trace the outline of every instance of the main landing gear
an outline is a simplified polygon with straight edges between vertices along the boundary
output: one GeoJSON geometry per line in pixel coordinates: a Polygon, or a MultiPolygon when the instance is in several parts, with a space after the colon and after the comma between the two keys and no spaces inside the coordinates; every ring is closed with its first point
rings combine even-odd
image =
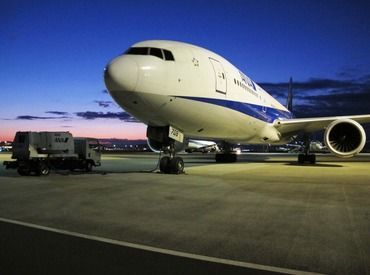
{"type": "Polygon", "coordinates": [[[232,147],[229,143],[223,142],[221,146],[221,152],[223,153],[218,153],[215,155],[215,159],[217,163],[232,163],[237,161],[237,155],[233,152],[232,147]]]}
{"type": "Polygon", "coordinates": [[[314,154],[310,154],[310,140],[308,136],[305,136],[304,145],[304,153],[298,155],[298,163],[301,164],[307,163],[314,164],[316,163],[316,155],[314,154]]]}

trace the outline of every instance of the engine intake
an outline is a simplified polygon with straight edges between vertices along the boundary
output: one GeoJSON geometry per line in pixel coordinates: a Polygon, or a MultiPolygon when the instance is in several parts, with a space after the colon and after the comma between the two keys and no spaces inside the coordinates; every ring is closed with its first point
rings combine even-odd
{"type": "Polygon", "coordinates": [[[353,120],[349,119],[338,119],[329,124],[325,131],[324,140],[326,145],[332,153],[339,157],[346,158],[352,157],[357,154],[362,150],[365,145],[366,141],[366,135],[364,130],[362,126],[357,122],[353,120]]]}

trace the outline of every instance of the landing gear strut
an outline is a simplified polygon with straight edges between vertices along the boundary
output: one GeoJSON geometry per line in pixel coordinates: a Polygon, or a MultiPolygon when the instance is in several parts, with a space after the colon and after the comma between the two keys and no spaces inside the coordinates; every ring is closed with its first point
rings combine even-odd
{"type": "Polygon", "coordinates": [[[174,140],[170,140],[169,152],[169,156],[165,156],[160,159],[160,166],[159,164],[160,171],[166,174],[180,174],[184,172],[184,162],[182,158],[177,156],[175,156],[175,151],[174,140]]]}
{"type": "Polygon", "coordinates": [[[221,146],[222,150],[222,153],[218,153],[215,155],[215,159],[217,163],[232,163],[237,161],[237,156],[234,152],[233,154],[232,146],[229,143],[223,142],[221,146]]]}
{"type": "Polygon", "coordinates": [[[298,155],[298,163],[301,164],[307,163],[314,164],[316,163],[316,155],[314,154],[310,154],[310,140],[308,136],[305,136],[304,139],[304,153],[298,155]]]}

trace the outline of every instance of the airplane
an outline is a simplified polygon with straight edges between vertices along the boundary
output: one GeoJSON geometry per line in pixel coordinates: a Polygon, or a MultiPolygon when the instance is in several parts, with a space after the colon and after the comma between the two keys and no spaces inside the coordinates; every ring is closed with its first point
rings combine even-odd
{"type": "Polygon", "coordinates": [[[199,140],[189,139],[187,146],[185,148],[185,152],[189,153],[198,152],[206,153],[210,152],[214,152],[218,150],[218,146],[217,146],[216,142],[211,141],[199,140]]]}
{"type": "Polygon", "coordinates": [[[370,114],[361,115],[308,118],[294,118],[291,108],[291,95],[286,108],[256,83],[223,57],[204,48],[182,42],[163,40],[149,40],[134,44],[122,54],[110,61],[104,69],[104,79],[107,89],[114,100],[126,111],[139,120],[147,125],[147,138],[151,148],[169,153],[160,159],[160,172],[178,174],[184,172],[184,163],[182,158],[175,154],[184,148],[184,140],[189,138],[219,142],[221,152],[215,155],[216,162],[234,162],[238,159],[231,145],[236,144],[271,144],[280,145],[289,143],[298,133],[305,136],[305,152],[298,155],[298,163],[316,163],[316,156],[310,153],[310,134],[325,128],[324,139],[325,145],[334,155],[344,158],[352,157],[362,150],[366,142],[366,134],[360,123],[370,123],[370,114]]]}
{"type": "MultiPolygon", "coordinates": [[[[187,153],[200,152],[204,153],[213,152],[217,151],[218,149],[216,142],[210,141],[200,140],[188,139],[184,139],[183,144],[179,143],[175,144],[180,146],[175,148],[176,152],[184,151],[187,153]]],[[[152,147],[151,143],[148,138],[147,143],[147,144],[149,148],[152,152],[159,153],[163,151],[166,151],[166,148],[160,148],[156,147],[152,147]]]]}

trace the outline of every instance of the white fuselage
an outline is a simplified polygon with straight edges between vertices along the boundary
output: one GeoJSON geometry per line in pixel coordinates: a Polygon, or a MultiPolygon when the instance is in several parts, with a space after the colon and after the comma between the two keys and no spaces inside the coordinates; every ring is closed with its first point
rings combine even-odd
{"type": "Polygon", "coordinates": [[[271,125],[275,119],[284,119],[293,117],[289,111],[260,87],[224,58],[203,48],[180,42],[155,40],[141,42],[132,46],[132,50],[112,60],[105,70],[105,83],[111,95],[122,108],[139,120],[150,126],[162,126],[171,125],[183,131],[187,137],[211,140],[221,140],[233,143],[284,143],[279,132],[271,125]],[[140,48],[140,51],[151,48],[161,49],[164,56],[164,50],[172,52],[174,60],[166,60],[165,56],[161,58],[157,56],[135,52],[136,48],[140,48]]]}

